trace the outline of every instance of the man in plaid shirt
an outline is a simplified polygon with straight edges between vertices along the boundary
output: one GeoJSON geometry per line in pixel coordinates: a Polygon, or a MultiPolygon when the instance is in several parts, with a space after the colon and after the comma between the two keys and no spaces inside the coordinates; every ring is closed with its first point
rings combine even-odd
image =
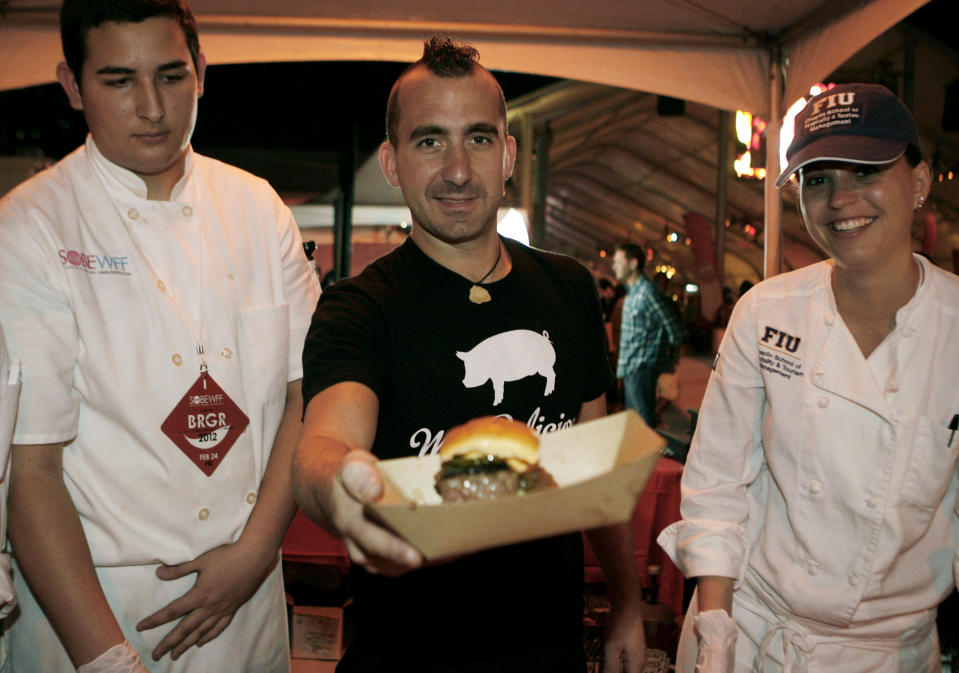
{"type": "Polygon", "coordinates": [[[627,294],[623,301],[617,372],[617,376],[623,380],[625,407],[635,409],[651,428],[657,425],[655,410],[656,386],[659,375],[671,364],[684,336],[682,326],[676,311],[668,304],[668,300],[643,273],[645,257],[643,249],[633,244],[624,244],[616,250],[613,260],[613,270],[618,280],[628,286],[627,294]]]}

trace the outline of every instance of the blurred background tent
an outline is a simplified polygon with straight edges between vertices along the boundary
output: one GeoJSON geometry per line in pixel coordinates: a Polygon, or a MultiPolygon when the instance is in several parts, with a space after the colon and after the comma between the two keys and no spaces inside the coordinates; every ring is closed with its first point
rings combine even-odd
{"type": "MultiPolygon", "coordinates": [[[[510,104],[510,124],[521,150],[506,202],[524,214],[533,244],[573,254],[602,273],[613,245],[629,240],[647,246],[653,263],[713,291],[806,264],[820,257],[801,229],[789,196],[783,200],[767,181],[735,176],[731,165],[741,147],[735,136],[736,110],[746,110],[767,124],[763,152],[753,153],[753,167],[778,172],[778,118],[816,82],[862,79],[885,82],[913,108],[921,124],[925,149],[945,178],[934,187],[931,205],[917,225],[917,245],[950,269],[959,242],[953,221],[958,206],[948,172],[959,156],[955,136],[959,60],[950,41],[927,32],[950,17],[952,2],[913,0],[612,0],[539,3],[491,0],[481,7],[453,0],[327,1],[194,0],[203,46],[211,64],[195,140],[198,150],[242,166],[269,179],[295,208],[300,225],[320,242],[319,265],[348,273],[402,239],[400,222],[408,219],[399,194],[387,187],[370,157],[383,135],[382,117],[389,86],[404,65],[420,56],[423,38],[438,32],[473,43],[481,52],[481,62],[501,76],[510,104]]],[[[56,159],[82,139],[82,127],[51,83],[60,54],[56,4],[39,0],[0,0],[0,154],[31,153],[56,159]],[[35,137],[42,116],[51,114],[52,126],[35,137]]]]}

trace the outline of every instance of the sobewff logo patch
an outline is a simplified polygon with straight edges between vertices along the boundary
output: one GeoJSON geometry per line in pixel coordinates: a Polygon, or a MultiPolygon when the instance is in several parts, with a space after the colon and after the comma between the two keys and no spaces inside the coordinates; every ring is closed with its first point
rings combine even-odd
{"type": "Polygon", "coordinates": [[[248,418],[206,371],[197,380],[161,425],[161,429],[186,456],[202,471],[208,476],[212,475],[249,423],[248,418]]]}

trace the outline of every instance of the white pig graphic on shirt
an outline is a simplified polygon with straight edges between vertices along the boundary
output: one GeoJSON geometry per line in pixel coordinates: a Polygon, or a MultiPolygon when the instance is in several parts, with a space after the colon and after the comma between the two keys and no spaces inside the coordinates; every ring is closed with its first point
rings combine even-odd
{"type": "Polygon", "coordinates": [[[455,353],[465,364],[465,374],[463,383],[466,388],[473,388],[484,385],[489,379],[493,382],[494,396],[493,406],[499,405],[503,400],[505,382],[514,381],[537,374],[546,378],[545,395],[551,394],[555,387],[555,372],[553,368],[556,360],[556,354],[545,330],[541,335],[530,330],[520,329],[501,333],[488,338],[478,344],[469,351],[455,353]]]}

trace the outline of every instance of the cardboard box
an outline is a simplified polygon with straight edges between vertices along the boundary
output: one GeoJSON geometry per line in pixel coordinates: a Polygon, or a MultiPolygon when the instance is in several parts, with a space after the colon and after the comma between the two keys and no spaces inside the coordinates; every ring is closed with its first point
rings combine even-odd
{"type": "Polygon", "coordinates": [[[338,662],[331,660],[301,659],[295,658],[291,658],[291,673],[334,673],[338,662]]]}
{"type": "Polygon", "coordinates": [[[292,610],[291,625],[291,657],[301,659],[337,660],[342,656],[343,648],[344,618],[344,607],[294,605],[292,610]]]}
{"type": "Polygon", "coordinates": [[[540,463],[555,479],[559,488],[495,500],[445,504],[434,489],[434,478],[440,467],[439,455],[382,461],[378,464],[386,482],[385,496],[377,503],[367,506],[368,514],[407,540],[428,559],[437,559],[517,542],[629,521],[640,493],[660,456],[665,441],[645,424],[633,410],[576,425],[541,437],[540,463]]]}

